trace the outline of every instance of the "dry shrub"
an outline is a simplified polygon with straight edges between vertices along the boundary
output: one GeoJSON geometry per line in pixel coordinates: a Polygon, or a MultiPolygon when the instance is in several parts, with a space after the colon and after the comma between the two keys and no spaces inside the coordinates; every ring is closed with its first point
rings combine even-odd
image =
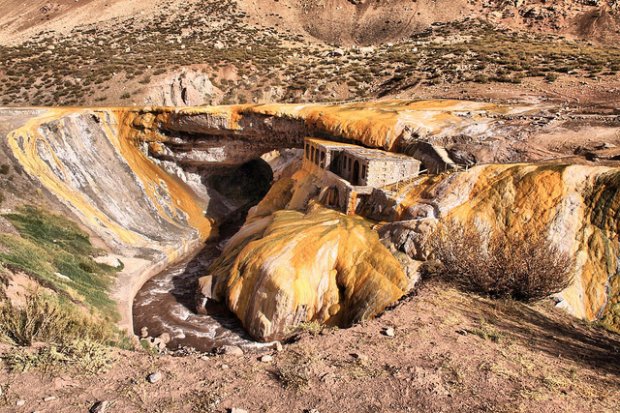
{"type": "Polygon", "coordinates": [[[67,303],[62,303],[55,297],[41,293],[35,292],[26,295],[24,306],[15,306],[5,299],[0,302],[0,340],[21,346],[29,346],[36,342],[42,342],[62,344],[72,342],[76,340],[90,340],[101,343],[112,344],[118,341],[119,333],[107,324],[93,319],[81,312],[78,307],[67,303]]]}
{"type": "Polygon", "coordinates": [[[497,298],[503,297],[528,302],[539,300],[564,290],[571,284],[574,259],[568,254],[561,251],[541,233],[530,231],[524,234],[512,232],[507,234],[500,233],[484,234],[477,230],[475,226],[452,223],[438,228],[429,239],[429,246],[436,263],[427,267],[429,272],[456,284],[465,290],[497,298]]]}
{"type": "Polygon", "coordinates": [[[59,346],[53,345],[36,348],[16,348],[9,352],[2,355],[3,359],[10,371],[25,372],[32,369],[42,369],[47,371],[54,370],[61,370],[69,368],[73,368],[81,374],[97,374],[107,370],[113,365],[114,361],[113,354],[110,348],[99,343],[87,340],[80,339],[68,344],[64,344],[59,346]]]}

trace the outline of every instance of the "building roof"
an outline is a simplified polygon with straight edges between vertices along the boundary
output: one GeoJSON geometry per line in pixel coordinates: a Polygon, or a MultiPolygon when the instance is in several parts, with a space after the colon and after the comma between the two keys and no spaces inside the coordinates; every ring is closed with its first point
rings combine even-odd
{"type": "Polygon", "coordinates": [[[316,138],[305,138],[305,141],[318,145],[328,148],[338,149],[351,148],[363,148],[357,145],[339,142],[327,140],[316,138]]]}
{"type": "Polygon", "coordinates": [[[407,155],[394,153],[376,149],[367,148],[357,145],[333,141],[316,138],[306,138],[305,140],[311,143],[330,149],[339,149],[356,158],[370,161],[374,160],[381,161],[401,162],[406,161],[415,161],[415,159],[407,155]]]}
{"type": "Polygon", "coordinates": [[[411,157],[406,155],[393,153],[375,149],[371,149],[360,147],[355,147],[351,148],[345,148],[344,152],[356,158],[368,161],[396,162],[417,161],[411,157]]]}

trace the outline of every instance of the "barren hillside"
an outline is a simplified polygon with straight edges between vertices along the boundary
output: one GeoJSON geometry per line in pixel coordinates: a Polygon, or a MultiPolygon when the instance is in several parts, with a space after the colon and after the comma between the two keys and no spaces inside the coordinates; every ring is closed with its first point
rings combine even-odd
{"type": "Polygon", "coordinates": [[[184,105],[278,101],[294,102],[350,100],[383,97],[444,97],[505,99],[505,94],[531,101],[551,99],[571,104],[584,102],[579,92],[588,88],[588,101],[610,107],[609,93],[619,88],[620,51],[617,47],[619,13],[616,2],[554,1],[493,2],[471,1],[403,1],[291,0],[163,1],[151,0],[142,2],[92,0],[88,1],[32,2],[1,1],[0,23],[0,102],[5,105],[130,105],[153,104],[184,105]]]}

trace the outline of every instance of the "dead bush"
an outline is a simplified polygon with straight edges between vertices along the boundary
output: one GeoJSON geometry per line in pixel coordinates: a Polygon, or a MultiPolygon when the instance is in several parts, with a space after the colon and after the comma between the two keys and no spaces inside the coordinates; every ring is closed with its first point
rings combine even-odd
{"type": "Polygon", "coordinates": [[[568,254],[561,251],[544,236],[537,232],[520,233],[512,232],[506,234],[500,233],[486,234],[479,232],[473,224],[468,225],[454,223],[438,227],[428,241],[435,263],[427,267],[429,272],[456,284],[465,290],[497,298],[503,297],[528,302],[539,300],[561,291],[571,284],[574,261],[568,254]]]}

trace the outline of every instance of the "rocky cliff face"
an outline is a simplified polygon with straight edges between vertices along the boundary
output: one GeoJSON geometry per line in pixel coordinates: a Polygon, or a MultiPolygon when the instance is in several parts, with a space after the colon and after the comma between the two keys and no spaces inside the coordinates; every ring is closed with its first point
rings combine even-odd
{"type": "MultiPolygon", "coordinates": [[[[403,185],[377,190],[357,212],[381,224],[380,232],[384,247],[368,221],[308,207],[321,199],[324,184],[303,170],[293,173],[295,154],[293,150],[271,191],[251,212],[247,224],[235,238],[202,286],[220,300],[225,301],[255,337],[263,339],[280,337],[298,322],[314,320],[341,326],[377,314],[409,290],[417,278],[416,267],[428,255],[422,240],[437,224],[453,219],[478,223],[496,231],[518,231],[525,226],[544,232],[564,250],[577,256],[574,285],[560,294],[562,304],[574,315],[587,319],[604,318],[618,323],[617,231],[618,175],[616,168],[580,165],[525,164],[476,166],[467,171],[421,178],[403,185]]],[[[53,195],[113,249],[129,257],[142,258],[165,265],[215,233],[222,217],[238,207],[208,184],[215,171],[240,165],[262,157],[275,166],[272,151],[299,148],[307,135],[362,144],[366,146],[414,154],[420,152],[420,144],[435,145],[449,162],[509,161],[523,155],[513,145],[518,138],[535,130],[528,120],[555,117],[544,107],[509,107],[473,102],[443,101],[416,102],[386,101],[343,105],[245,105],[218,107],[122,109],[62,109],[45,111],[7,137],[14,157],[31,179],[53,195]]],[[[128,292],[117,300],[130,303],[137,289],[152,273],[153,267],[142,267],[140,275],[120,277],[116,290],[128,292]]]]}
{"type": "Polygon", "coordinates": [[[215,230],[212,220],[205,215],[207,200],[201,199],[180,179],[167,173],[147,158],[126,132],[126,118],[120,110],[64,110],[58,109],[44,112],[7,136],[9,146],[16,161],[37,186],[41,187],[67,208],[125,263],[125,269],[119,274],[112,294],[118,305],[122,327],[131,331],[131,307],[134,295],[148,278],[194,249],[215,230]]]}
{"type": "Polygon", "coordinates": [[[169,75],[157,82],[153,82],[149,84],[145,104],[149,105],[164,106],[173,106],[177,107],[206,105],[211,104],[218,92],[205,73],[184,67],[180,72],[169,75]]]}
{"type": "Polygon", "coordinates": [[[88,226],[116,249],[127,248],[162,250],[166,246],[176,246],[179,239],[191,239],[206,238],[211,232],[211,223],[204,215],[204,205],[184,183],[166,173],[151,162],[123,132],[123,116],[116,111],[69,111],[49,111],[44,117],[33,119],[28,125],[11,133],[8,138],[14,155],[25,171],[71,210],[88,226]]]}

